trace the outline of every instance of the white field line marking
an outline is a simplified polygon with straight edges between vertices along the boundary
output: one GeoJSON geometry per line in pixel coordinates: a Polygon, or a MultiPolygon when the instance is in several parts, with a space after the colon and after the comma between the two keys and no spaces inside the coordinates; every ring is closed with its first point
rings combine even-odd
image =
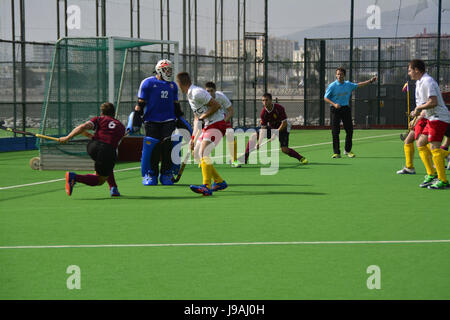
{"type": "Polygon", "coordinates": [[[285,242],[248,242],[214,243],[190,243],[156,244],[102,244],[80,245],[53,245],[31,246],[0,246],[0,249],[46,249],[69,248],[108,248],[131,247],[185,247],[208,246],[253,246],[276,245],[341,245],[364,244],[413,244],[436,243],[450,243],[450,240],[397,240],[373,241],[367,240],[369,241],[307,241],[285,242]]]}
{"type": "MultiPolygon", "coordinates": [[[[364,140],[378,138],[391,136],[395,136],[399,134],[397,133],[395,134],[387,134],[383,135],[366,137],[353,139],[351,140],[355,141],[364,140]]],[[[325,143],[321,143],[306,145],[290,147],[291,148],[301,148],[315,146],[330,144],[332,144],[332,142],[323,142],[325,143]]]]}
{"type": "MultiPolygon", "coordinates": [[[[45,181],[32,183],[12,186],[0,187],[0,190],[4,190],[9,189],[18,188],[36,185],[45,184],[54,182],[63,181],[66,179],[62,178],[60,179],[51,180],[45,181]]],[[[353,141],[356,141],[370,139],[385,137],[397,135],[397,133],[395,134],[389,134],[377,136],[373,136],[360,138],[353,139],[353,141]]],[[[297,146],[290,147],[293,148],[303,148],[323,145],[332,144],[332,142],[325,142],[321,143],[307,145],[297,146]]],[[[134,167],[130,168],[115,170],[115,172],[119,172],[133,170],[140,169],[140,167],[134,167]]],[[[210,157],[214,159],[222,157],[223,156],[219,156],[215,157],[210,157]]],[[[243,154],[239,155],[242,156],[243,154]]]]}
{"type": "MultiPolygon", "coordinates": [[[[65,178],[59,178],[61,179],[56,179],[52,180],[37,182],[28,184],[16,185],[14,186],[0,187],[0,190],[4,190],[8,189],[19,188],[29,186],[44,184],[56,182],[65,180],[65,178]]],[[[140,167],[131,167],[133,168],[128,168],[116,170],[113,171],[115,172],[127,171],[131,170],[140,169],[140,167]]]]}
{"type": "MultiPolygon", "coordinates": [[[[394,134],[388,134],[376,136],[374,136],[359,138],[351,139],[354,141],[364,140],[378,138],[398,135],[398,133],[394,134]]],[[[332,142],[322,142],[324,143],[308,144],[310,145],[295,146],[289,147],[293,149],[310,147],[324,145],[332,144],[332,142]]],[[[243,157],[242,156],[246,153],[243,153],[239,155],[238,154],[237,158],[243,157]]],[[[282,150],[280,149],[274,149],[274,151],[278,150],[282,150]]],[[[213,157],[211,158],[215,158],[217,157],[213,157]]]]}

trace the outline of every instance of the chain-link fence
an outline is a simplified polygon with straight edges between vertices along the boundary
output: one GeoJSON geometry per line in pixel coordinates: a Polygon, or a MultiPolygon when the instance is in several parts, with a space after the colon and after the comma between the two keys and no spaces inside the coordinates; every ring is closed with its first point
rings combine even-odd
{"type": "MultiPolygon", "coordinates": [[[[407,96],[401,89],[407,80],[407,65],[411,58],[420,58],[425,60],[429,74],[436,78],[439,69],[439,80],[442,91],[447,91],[450,77],[450,36],[441,37],[441,58],[439,66],[436,59],[437,37],[409,38],[354,38],[353,58],[350,69],[349,49],[350,39],[306,39],[304,44],[305,62],[286,60],[280,61],[274,60],[268,61],[267,90],[280,103],[286,108],[289,121],[294,125],[305,126],[329,125],[329,106],[324,103],[323,98],[327,85],[335,80],[335,68],[342,66],[347,68],[347,79],[356,82],[367,80],[374,74],[379,74],[378,82],[354,91],[351,103],[355,126],[367,128],[385,126],[406,126],[407,96]]],[[[15,42],[0,39],[0,85],[2,92],[0,96],[0,120],[5,121],[5,126],[31,131],[39,131],[46,79],[54,47],[53,43],[15,42]]],[[[219,90],[223,90],[232,101],[234,109],[233,126],[238,127],[251,127],[259,125],[259,115],[262,105],[260,100],[264,90],[264,63],[259,46],[255,51],[256,41],[247,41],[246,50],[241,52],[240,57],[224,57],[192,54],[180,55],[179,69],[190,72],[195,83],[201,86],[208,81],[215,81],[219,90]]],[[[163,56],[171,58],[165,53],[136,50],[131,52],[129,58],[131,62],[130,85],[124,88],[125,97],[120,112],[126,114],[134,107],[139,81],[152,74],[155,62],[163,56]]],[[[180,96],[186,119],[192,120],[193,115],[184,97],[180,96]]],[[[410,80],[410,109],[414,107],[414,83],[410,80]]],[[[81,77],[72,81],[82,81],[81,77]]]]}
{"type": "MultiPolygon", "coordinates": [[[[362,82],[377,74],[379,80],[373,84],[357,89],[354,93],[351,100],[352,112],[355,125],[367,128],[381,126],[405,126],[407,121],[406,114],[408,110],[406,92],[402,92],[402,87],[408,80],[407,70],[408,62],[412,59],[421,59],[425,61],[427,68],[427,72],[439,82],[441,89],[447,92],[450,72],[450,37],[446,36],[440,38],[441,55],[439,64],[437,58],[437,47],[438,37],[431,37],[395,38],[353,38],[353,59],[350,61],[350,39],[305,39],[305,94],[304,125],[329,125],[330,117],[330,108],[323,100],[326,86],[335,80],[336,67],[343,67],[347,70],[346,79],[355,82],[362,82]]],[[[410,104],[409,109],[413,109],[415,105],[414,92],[414,82],[409,81],[410,104]]]]}

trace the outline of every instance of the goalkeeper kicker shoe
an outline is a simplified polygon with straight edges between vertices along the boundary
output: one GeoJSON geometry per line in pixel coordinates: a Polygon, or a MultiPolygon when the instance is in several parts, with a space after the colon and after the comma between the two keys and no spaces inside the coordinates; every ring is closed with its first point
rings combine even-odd
{"type": "Polygon", "coordinates": [[[404,168],[396,172],[398,174],[416,174],[415,169],[413,168],[409,169],[411,168],[404,167],[404,168]]]}
{"type": "Polygon", "coordinates": [[[203,196],[211,196],[212,194],[212,190],[210,189],[205,185],[199,185],[201,186],[194,185],[190,185],[190,188],[193,192],[203,194],[203,196]]]}
{"type": "Polygon", "coordinates": [[[73,191],[73,188],[76,183],[75,178],[76,174],[73,172],[66,172],[65,176],[66,182],[65,186],[65,190],[68,196],[72,196],[71,195],[73,191]]]}
{"type": "Polygon", "coordinates": [[[171,173],[168,173],[164,174],[160,174],[160,176],[159,178],[162,185],[172,185],[174,184],[173,179],[173,174],[171,173]]]}
{"type": "Polygon", "coordinates": [[[120,196],[120,194],[117,187],[111,187],[110,192],[111,197],[116,197],[120,196]]]}
{"type": "Polygon", "coordinates": [[[146,174],[143,178],[143,185],[148,186],[157,185],[158,183],[158,176],[152,176],[148,174],[146,174]]]}
{"type": "Polygon", "coordinates": [[[303,156],[300,160],[301,163],[305,165],[309,163],[307,159],[304,157],[303,156]]]}
{"type": "Polygon", "coordinates": [[[425,188],[433,184],[435,182],[433,181],[437,179],[437,174],[433,175],[427,175],[425,176],[425,180],[419,185],[421,188],[425,188]]]}
{"type": "Polygon", "coordinates": [[[211,188],[213,192],[225,189],[228,187],[227,183],[224,181],[219,183],[214,182],[212,185],[212,188],[211,188]]]}
{"type": "Polygon", "coordinates": [[[445,189],[450,187],[449,181],[445,182],[441,180],[437,179],[434,183],[428,186],[428,189],[445,189]]]}

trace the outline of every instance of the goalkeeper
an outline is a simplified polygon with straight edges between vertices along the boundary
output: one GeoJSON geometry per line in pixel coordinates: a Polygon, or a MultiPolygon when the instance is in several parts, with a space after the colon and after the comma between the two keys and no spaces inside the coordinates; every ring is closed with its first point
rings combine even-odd
{"type": "Polygon", "coordinates": [[[101,115],[90,120],[76,127],[69,135],[59,138],[60,143],[65,143],[75,136],[81,134],[93,138],[87,145],[87,152],[95,162],[95,166],[96,174],[79,175],[73,172],[66,172],[66,184],[65,189],[69,197],[72,193],[74,185],[78,182],[92,186],[102,185],[106,181],[108,182],[111,196],[120,196],[114,176],[113,168],[117,159],[117,155],[116,150],[125,133],[125,128],[121,122],[114,118],[115,110],[113,103],[105,102],[100,106],[101,115]],[[85,130],[95,130],[94,137],[85,130]]]}
{"type": "Polygon", "coordinates": [[[178,127],[182,126],[190,131],[190,125],[182,118],[182,114],[178,98],[178,88],[175,82],[171,81],[172,75],[172,64],[170,60],[164,59],[158,62],[155,68],[156,75],[145,79],[141,82],[138,94],[138,103],[135,107],[135,111],[130,115],[129,124],[126,129],[132,132],[138,129],[143,119],[145,130],[141,162],[141,174],[143,178],[143,184],[147,186],[158,185],[158,176],[162,185],[173,185],[173,166],[171,155],[173,144],[170,138],[175,130],[178,122],[178,127]],[[159,162],[161,162],[161,168],[159,168],[159,162]]]}

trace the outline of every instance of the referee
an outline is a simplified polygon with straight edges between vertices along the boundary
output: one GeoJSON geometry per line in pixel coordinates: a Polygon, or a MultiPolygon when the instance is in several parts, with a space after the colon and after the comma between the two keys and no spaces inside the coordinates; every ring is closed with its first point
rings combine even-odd
{"type": "Polygon", "coordinates": [[[346,134],[346,138],[344,154],[351,158],[355,158],[355,154],[351,152],[352,146],[353,127],[351,111],[349,104],[352,91],[359,87],[365,86],[377,80],[377,76],[372,77],[370,80],[358,83],[354,83],[349,81],[345,81],[346,70],[342,67],[336,68],[336,81],[332,82],[327,88],[324,98],[325,101],[330,104],[330,120],[332,128],[333,152],[332,158],[341,158],[340,151],[340,143],[339,138],[341,121],[342,121],[346,134]]]}

